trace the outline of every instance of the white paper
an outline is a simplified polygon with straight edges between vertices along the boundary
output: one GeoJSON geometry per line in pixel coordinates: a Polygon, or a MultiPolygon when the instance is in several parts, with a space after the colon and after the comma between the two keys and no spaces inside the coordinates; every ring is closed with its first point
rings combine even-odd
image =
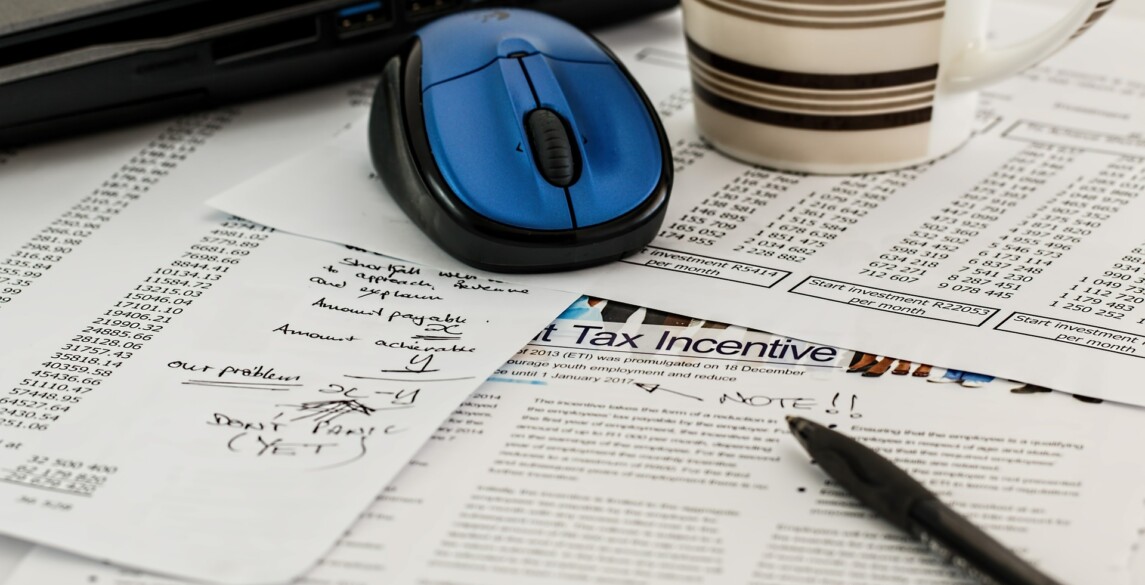
{"type": "Polygon", "coordinates": [[[355,84],[12,153],[0,172],[5,211],[0,246],[10,252],[0,259],[0,375],[0,532],[145,570],[225,583],[278,583],[300,574],[315,562],[466,395],[576,295],[543,291],[400,263],[375,254],[282,233],[204,207],[205,197],[333,133],[359,113],[370,84],[355,84]]]}
{"type": "Polygon", "coordinates": [[[1145,527],[1139,531],[1139,540],[1134,546],[1130,569],[1132,577],[1131,581],[1132,585],[1140,585],[1145,582],[1145,554],[1143,554],[1143,548],[1145,548],[1145,527]]]}
{"type": "MultiPolygon", "coordinates": [[[[657,104],[673,144],[676,174],[669,211],[659,236],[644,250],[620,262],[574,273],[515,279],[775,331],[846,347],[866,347],[878,352],[1030,381],[1066,391],[1145,405],[1145,394],[1127,382],[1145,375],[1145,249],[1139,230],[1145,175],[1145,146],[1135,134],[1145,129],[1145,77],[1127,56],[1145,51],[1139,23],[1107,18],[1047,63],[988,90],[982,104],[977,136],[961,149],[933,165],[896,172],[842,178],[785,174],[743,165],[710,150],[695,134],[678,14],[617,30],[606,37],[657,104]]],[[[221,209],[293,232],[340,241],[439,266],[459,266],[413,227],[372,176],[363,126],[210,202],[221,209]]],[[[1052,13],[1009,9],[1007,27],[1031,15],[1046,20],[1052,13]]]]}
{"type": "Polygon", "coordinates": [[[38,547],[28,542],[6,537],[0,537],[0,583],[7,583],[7,579],[15,570],[19,566],[25,561],[29,554],[33,553],[38,547]]]}
{"type": "MultiPolygon", "coordinates": [[[[808,583],[965,585],[972,582],[865,509],[825,478],[790,436],[782,417],[790,413],[839,426],[903,465],[955,507],[1063,583],[1127,584],[1129,551],[1142,518],[1142,472],[1135,455],[1141,409],[1083,402],[1061,393],[1038,392],[1013,382],[993,381],[978,387],[932,383],[944,378],[941,368],[916,377],[919,365],[896,362],[880,377],[847,372],[852,352],[631,307],[582,301],[542,332],[453,414],[423,449],[300,585],[377,585],[399,583],[749,583],[757,585],[808,583]],[[775,357],[737,359],[705,351],[722,343],[725,349],[753,343],[775,357]]],[[[21,564],[9,585],[57,584],[168,585],[173,582],[39,549],[21,564]]]]}

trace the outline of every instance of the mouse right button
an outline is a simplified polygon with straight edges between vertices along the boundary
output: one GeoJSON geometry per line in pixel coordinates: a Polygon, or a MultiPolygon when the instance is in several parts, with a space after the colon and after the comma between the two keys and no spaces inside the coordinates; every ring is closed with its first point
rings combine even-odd
{"type": "Polygon", "coordinates": [[[542,104],[558,92],[567,104],[569,118],[575,136],[579,134],[580,171],[578,180],[568,188],[578,226],[583,227],[608,222],[635,209],[654,193],[661,180],[663,155],[657,126],[641,95],[618,67],[612,64],[583,63],[531,57],[530,72],[542,104]],[[546,64],[551,77],[546,76],[542,63],[546,64]],[[556,87],[549,86],[550,78],[556,87]]]}

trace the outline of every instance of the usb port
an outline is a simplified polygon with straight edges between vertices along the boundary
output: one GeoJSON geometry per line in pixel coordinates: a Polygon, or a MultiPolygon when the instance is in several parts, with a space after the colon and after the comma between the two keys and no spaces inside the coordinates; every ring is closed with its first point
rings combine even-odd
{"type": "Polygon", "coordinates": [[[392,10],[388,7],[388,1],[372,1],[351,5],[338,10],[334,14],[336,32],[340,38],[350,37],[387,27],[393,24],[392,10]]]}
{"type": "Polygon", "coordinates": [[[439,14],[443,12],[451,10],[457,7],[461,4],[461,0],[406,0],[406,17],[411,20],[439,14]]]}

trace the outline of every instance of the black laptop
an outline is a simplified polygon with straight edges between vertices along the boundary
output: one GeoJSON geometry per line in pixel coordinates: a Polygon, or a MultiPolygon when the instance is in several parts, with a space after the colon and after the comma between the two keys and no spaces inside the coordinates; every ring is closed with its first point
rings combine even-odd
{"type": "Polygon", "coordinates": [[[677,0],[79,0],[0,0],[0,146],[12,146],[134,121],[233,102],[330,81],[379,72],[387,58],[410,33],[432,19],[459,10],[489,6],[518,6],[550,13],[589,30],[676,6],[677,0]]]}

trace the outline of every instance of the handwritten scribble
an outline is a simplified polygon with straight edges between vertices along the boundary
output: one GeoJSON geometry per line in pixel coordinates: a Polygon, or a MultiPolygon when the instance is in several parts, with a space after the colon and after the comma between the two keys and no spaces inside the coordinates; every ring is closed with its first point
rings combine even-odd
{"type": "Polygon", "coordinates": [[[646,391],[647,393],[652,394],[656,392],[664,392],[669,393],[703,402],[703,399],[699,397],[672,390],[665,388],[658,384],[639,383],[635,383],[636,386],[646,391]]]}
{"type": "Polygon", "coordinates": [[[359,438],[358,447],[356,454],[348,459],[318,468],[321,469],[329,469],[338,467],[349,464],[366,456],[368,452],[366,441],[367,437],[363,436],[359,438]]]}
{"type": "MultiPolygon", "coordinates": [[[[841,412],[838,405],[838,401],[840,397],[840,393],[835,393],[832,399],[830,408],[829,408],[824,411],[828,414],[837,414],[841,412]]],[[[855,412],[857,401],[857,395],[852,394],[850,401],[850,411],[849,413],[851,418],[862,418],[863,414],[855,412]]]]}
{"type": "Polygon", "coordinates": [[[329,383],[326,388],[318,389],[322,394],[338,394],[346,398],[357,399],[367,399],[379,396],[391,396],[391,404],[406,406],[413,405],[421,391],[419,387],[412,390],[404,388],[397,390],[374,390],[367,388],[360,389],[355,386],[347,386],[335,383],[329,383]]]}
{"type": "Polygon", "coordinates": [[[227,443],[227,447],[229,451],[236,452],[240,452],[240,449],[235,445],[248,433],[244,431],[233,436],[227,443]]]}
{"type": "MultiPolygon", "coordinates": [[[[257,457],[278,456],[294,457],[301,455],[307,455],[320,456],[325,451],[338,448],[339,444],[335,442],[288,442],[280,437],[266,436],[259,432],[251,437],[253,441],[245,441],[250,447],[244,447],[243,439],[251,433],[244,431],[232,436],[227,443],[227,447],[231,452],[252,454],[257,457]]],[[[351,460],[360,458],[361,454],[357,453],[351,460]]],[[[361,451],[364,452],[364,442],[358,441],[362,446],[361,451]]]]}
{"type": "Polygon", "coordinates": [[[724,393],[719,400],[721,404],[729,402],[754,407],[777,407],[783,409],[794,409],[805,410],[815,407],[815,399],[810,397],[775,397],[763,395],[745,395],[737,391],[734,396],[724,393]]]}
{"type": "Polygon", "coordinates": [[[356,413],[369,416],[377,410],[353,399],[346,400],[338,399],[336,400],[327,400],[311,401],[296,405],[283,405],[294,407],[299,411],[307,414],[289,419],[293,421],[311,419],[316,422],[331,422],[343,416],[356,413]]]}
{"type": "Polygon", "coordinates": [[[378,371],[385,373],[431,373],[441,371],[437,368],[431,369],[429,367],[434,358],[434,354],[428,354],[422,355],[418,354],[410,358],[408,365],[401,369],[383,369],[378,371]]]}
{"type": "Polygon", "coordinates": [[[292,388],[303,386],[301,384],[287,384],[267,382],[266,383],[250,382],[243,381],[239,382],[235,382],[215,380],[188,380],[181,383],[183,385],[190,385],[212,387],[242,389],[283,392],[288,391],[292,388]]]}

